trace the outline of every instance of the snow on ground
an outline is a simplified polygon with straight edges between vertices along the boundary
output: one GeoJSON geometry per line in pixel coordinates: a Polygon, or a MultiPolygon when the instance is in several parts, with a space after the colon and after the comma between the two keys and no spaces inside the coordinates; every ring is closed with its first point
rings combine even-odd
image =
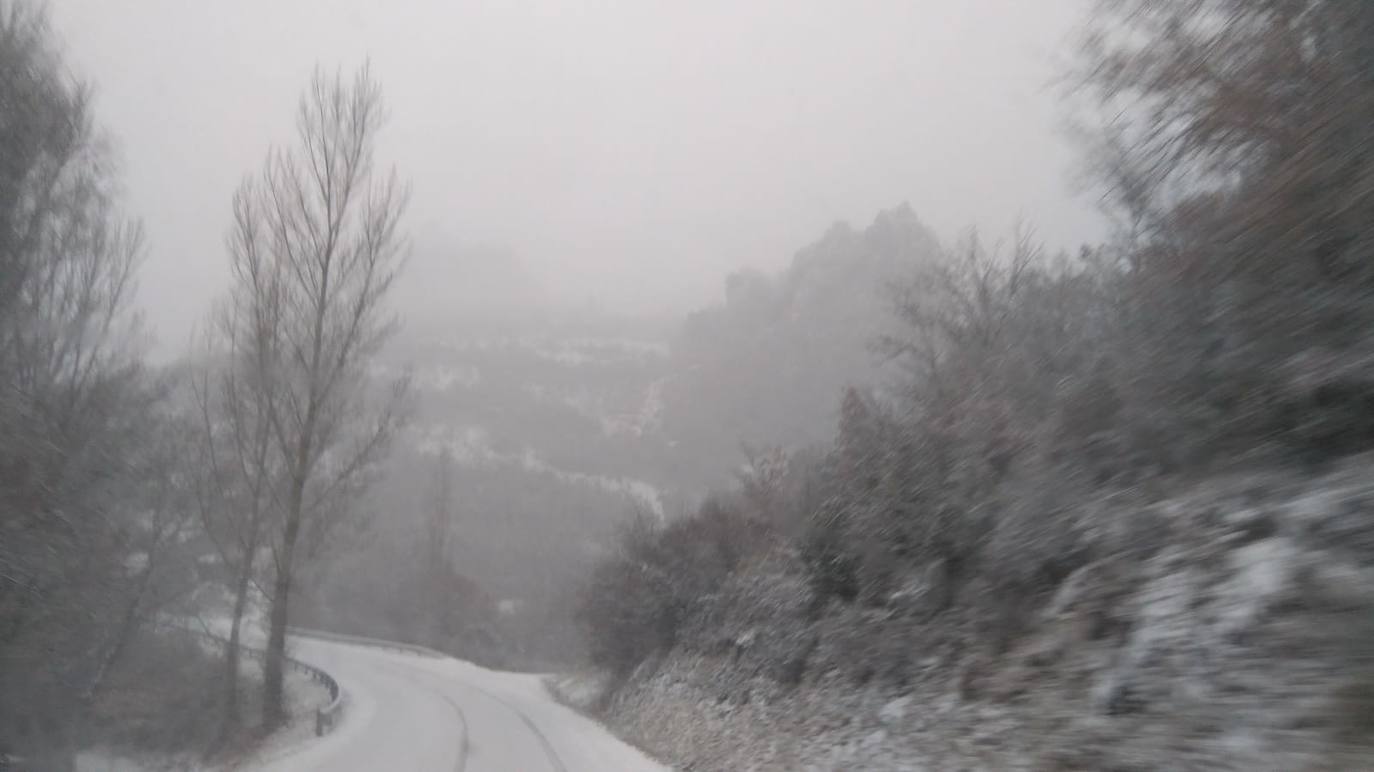
{"type": "Polygon", "coordinates": [[[559,701],[581,711],[593,711],[598,703],[606,696],[610,687],[610,678],[606,675],[587,672],[585,673],[569,673],[546,677],[544,683],[549,692],[559,701]]]}
{"type": "Polygon", "coordinates": [[[659,490],[645,481],[624,477],[612,477],[574,472],[559,469],[542,460],[532,450],[526,450],[517,460],[528,471],[553,475],[564,482],[586,485],[614,493],[619,493],[640,503],[662,520],[664,516],[664,509],[659,490]]]}
{"type": "Polygon", "coordinates": [[[577,366],[587,364],[603,364],[626,360],[662,359],[669,355],[667,343],[626,338],[587,337],[563,339],[525,337],[520,340],[521,345],[532,350],[535,355],[566,366],[577,366]]]}
{"type": "MultiPolygon", "coordinates": [[[[253,766],[269,759],[288,754],[314,741],[315,714],[318,708],[328,703],[331,698],[325,687],[298,670],[289,667],[284,675],[289,724],[271,735],[247,757],[227,763],[208,763],[193,755],[137,754],[106,748],[92,748],[77,754],[75,760],[75,772],[159,772],[175,770],[179,772],[221,772],[253,766]]],[[[260,692],[261,675],[259,662],[245,657],[241,662],[241,675],[245,681],[244,692],[260,692]]],[[[227,630],[227,620],[216,620],[211,629],[222,627],[227,630]]],[[[206,645],[218,654],[219,649],[207,641],[206,645]]],[[[244,632],[251,636],[255,631],[250,625],[244,632]]],[[[256,711],[255,704],[244,707],[256,711]]]]}
{"type": "Polygon", "coordinates": [[[196,770],[195,760],[185,757],[166,758],[136,757],[105,749],[92,749],[76,754],[74,760],[75,772],[160,772],[164,770],[196,770]]]}
{"type": "MultiPolygon", "coordinates": [[[[290,718],[288,725],[269,736],[264,742],[245,758],[234,763],[231,768],[251,768],[277,757],[291,754],[315,741],[315,718],[318,708],[328,704],[331,699],[327,690],[302,672],[288,668],[285,675],[288,714],[290,718]]],[[[346,710],[353,706],[345,705],[346,710]]]]}
{"type": "Polygon", "coordinates": [[[466,389],[471,389],[477,386],[481,381],[481,373],[477,367],[469,365],[438,365],[422,368],[414,373],[414,382],[420,390],[444,392],[452,389],[456,386],[466,389]]]}
{"type": "Polygon", "coordinates": [[[532,448],[518,454],[497,452],[489,445],[489,435],[480,427],[473,426],[457,428],[430,426],[409,429],[415,438],[414,444],[421,454],[436,455],[447,449],[456,462],[469,465],[492,464],[518,465],[533,473],[551,475],[564,482],[583,485],[622,495],[641,504],[661,520],[665,514],[661,493],[658,488],[646,481],[627,477],[618,477],[570,471],[553,466],[543,459],[532,448]]]}
{"type": "Polygon", "coordinates": [[[485,462],[500,462],[501,456],[492,449],[489,432],[481,426],[450,426],[436,424],[425,427],[412,427],[406,430],[413,438],[413,444],[420,453],[428,455],[438,455],[446,449],[457,463],[473,465],[485,462]]]}
{"type": "Polygon", "coordinates": [[[563,770],[574,772],[655,772],[664,768],[610,734],[596,722],[552,700],[537,675],[494,672],[465,662],[323,640],[301,639],[297,643],[297,656],[334,674],[348,696],[343,722],[333,734],[245,768],[283,772],[291,770],[460,770],[471,772],[563,770]]]}

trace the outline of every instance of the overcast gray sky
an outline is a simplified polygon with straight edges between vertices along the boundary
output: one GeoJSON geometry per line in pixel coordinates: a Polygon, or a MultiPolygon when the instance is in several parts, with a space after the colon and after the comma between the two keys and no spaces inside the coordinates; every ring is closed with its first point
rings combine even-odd
{"type": "Polygon", "coordinates": [[[561,2],[430,0],[121,0],[53,0],[54,20],[75,68],[97,85],[97,113],[120,147],[130,211],[144,218],[151,238],[140,298],[163,346],[177,346],[227,280],[223,241],[232,191],[244,173],[257,168],[270,144],[290,141],[296,99],[316,64],[350,70],[369,57],[392,112],[380,153],[414,183],[409,228],[421,244],[451,241],[508,246],[556,294],[631,312],[696,306],[719,295],[724,274],[744,265],[776,269],[838,218],[865,225],[878,210],[906,201],[946,239],[968,224],[1001,231],[1023,214],[1052,246],[1073,246],[1102,234],[1091,200],[1071,192],[1072,150],[1060,135],[1051,64],[1086,7],[1079,0],[807,1],[802,0],[561,2]]]}

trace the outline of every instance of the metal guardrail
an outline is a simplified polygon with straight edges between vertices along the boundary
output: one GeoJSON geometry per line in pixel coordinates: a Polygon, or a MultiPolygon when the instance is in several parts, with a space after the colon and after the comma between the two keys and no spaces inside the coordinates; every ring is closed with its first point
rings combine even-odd
{"type": "Polygon", "coordinates": [[[420,655],[433,658],[449,659],[453,656],[425,646],[363,636],[337,633],[298,627],[287,627],[288,634],[300,637],[304,637],[349,644],[356,644],[376,648],[420,655]]]}
{"type": "Polygon", "coordinates": [[[343,693],[336,680],[325,671],[313,668],[325,680],[321,681],[331,693],[331,701],[327,705],[317,709],[315,730],[316,736],[322,736],[334,730],[343,711],[343,693]]]}
{"type": "MultiPolygon", "coordinates": [[[[343,711],[344,694],[336,679],[324,670],[287,655],[283,658],[286,665],[303,673],[326,688],[330,696],[330,703],[315,710],[315,736],[322,736],[332,731],[337,725],[343,711]]],[[[206,629],[198,630],[186,625],[164,623],[164,627],[196,635],[221,647],[226,647],[230,644],[228,640],[206,629]]],[[[238,647],[242,656],[261,661],[266,657],[266,650],[239,642],[238,647]]],[[[301,631],[291,630],[293,635],[301,631]]]]}
{"type": "MultiPolygon", "coordinates": [[[[414,654],[434,658],[453,660],[453,656],[425,646],[355,635],[348,635],[288,626],[288,633],[301,637],[309,637],[322,640],[414,654]]],[[[501,697],[478,685],[472,685],[475,689],[511,710],[529,729],[539,743],[556,772],[566,772],[567,768],[547,736],[529,716],[501,697]]],[[[448,700],[463,722],[464,744],[466,748],[467,725],[461,709],[446,696],[440,695],[448,700]]],[[[466,758],[466,750],[461,755],[466,758]]]]}

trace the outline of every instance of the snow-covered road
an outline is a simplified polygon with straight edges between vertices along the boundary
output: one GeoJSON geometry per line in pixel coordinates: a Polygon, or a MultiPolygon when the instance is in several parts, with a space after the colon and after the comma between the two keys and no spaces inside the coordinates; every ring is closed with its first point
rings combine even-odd
{"type": "Polygon", "coordinates": [[[292,655],[334,675],[346,695],[345,713],[339,726],[328,736],[272,754],[250,767],[262,770],[353,770],[375,772],[379,770],[491,772],[604,772],[661,770],[665,769],[610,734],[597,723],[550,699],[538,676],[492,671],[461,661],[334,641],[297,637],[292,639],[292,655]]]}

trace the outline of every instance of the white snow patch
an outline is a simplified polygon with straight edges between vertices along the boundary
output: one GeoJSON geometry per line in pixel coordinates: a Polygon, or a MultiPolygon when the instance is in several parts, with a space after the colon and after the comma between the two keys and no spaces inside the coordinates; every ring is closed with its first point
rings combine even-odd
{"type": "Polygon", "coordinates": [[[656,487],[644,481],[631,478],[616,478],[561,470],[546,463],[531,450],[527,449],[519,458],[519,462],[526,470],[550,474],[565,482],[589,485],[610,492],[624,495],[641,503],[659,519],[663,520],[665,515],[660,493],[656,487]]]}
{"type": "Polygon", "coordinates": [[[1219,628],[1224,632],[1240,630],[1249,626],[1264,609],[1271,599],[1286,586],[1294,569],[1294,559],[1298,549],[1288,540],[1281,538],[1271,538],[1251,544],[1236,550],[1229,557],[1235,573],[1221,588],[1221,596],[1229,601],[1221,605],[1219,628]]]}
{"type": "Polygon", "coordinates": [[[481,381],[481,375],[479,369],[474,366],[439,365],[425,368],[415,374],[414,381],[418,388],[429,391],[448,391],[456,386],[469,389],[476,387],[481,381]]]}
{"type": "Polygon", "coordinates": [[[409,432],[415,437],[414,444],[420,454],[437,456],[446,449],[458,464],[473,465],[490,461],[499,461],[501,457],[490,446],[489,433],[481,426],[467,426],[451,427],[439,425],[434,425],[426,428],[413,427],[409,432]]]}
{"type": "Polygon", "coordinates": [[[665,512],[660,491],[649,482],[627,477],[614,477],[563,470],[546,462],[531,449],[515,454],[499,453],[491,448],[486,431],[480,427],[471,426],[454,429],[442,426],[432,426],[426,429],[412,428],[411,432],[416,438],[413,444],[421,454],[436,456],[446,448],[457,463],[473,466],[485,463],[518,465],[531,472],[550,475],[564,482],[590,486],[612,493],[617,493],[638,502],[662,521],[665,512]]]}
{"type": "Polygon", "coordinates": [[[668,357],[667,343],[620,338],[581,337],[555,340],[525,338],[520,341],[530,348],[537,356],[562,364],[572,366],[587,364],[605,364],[628,359],[642,360],[668,357]]]}
{"type": "Polygon", "coordinates": [[[75,772],[164,772],[168,770],[203,770],[204,766],[191,756],[159,757],[150,756],[137,758],[107,748],[93,748],[76,753],[73,760],[75,772]]]}
{"type": "Polygon", "coordinates": [[[664,407],[663,390],[666,379],[659,379],[650,384],[646,390],[644,398],[638,411],[606,417],[602,421],[602,432],[608,436],[627,436],[637,438],[661,428],[664,407]]]}
{"type": "Polygon", "coordinates": [[[579,710],[588,711],[603,697],[610,685],[611,678],[605,674],[589,673],[569,673],[547,677],[544,682],[546,688],[556,699],[579,710]]]}
{"type": "Polygon", "coordinates": [[[127,555],[123,561],[123,565],[127,572],[132,575],[143,571],[148,565],[149,557],[147,552],[139,551],[127,555]]]}

